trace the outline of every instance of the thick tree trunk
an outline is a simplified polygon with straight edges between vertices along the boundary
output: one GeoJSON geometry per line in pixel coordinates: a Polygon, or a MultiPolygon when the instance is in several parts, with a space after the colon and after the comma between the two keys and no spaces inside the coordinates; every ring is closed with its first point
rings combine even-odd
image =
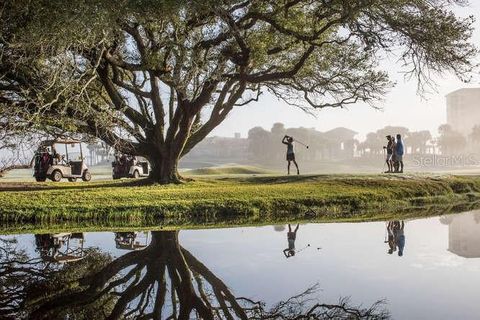
{"type": "Polygon", "coordinates": [[[182,183],[182,178],[178,172],[178,163],[181,156],[192,127],[193,118],[195,114],[184,114],[179,117],[178,123],[175,127],[172,123],[164,139],[162,131],[157,131],[152,136],[149,144],[144,146],[143,151],[147,153],[146,157],[149,161],[151,166],[150,180],[155,183],[165,184],[176,183],[182,183]]]}
{"type": "Polygon", "coordinates": [[[149,177],[152,182],[157,183],[164,184],[177,183],[181,183],[182,179],[178,172],[178,157],[174,155],[168,155],[168,153],[165,157],[152,155],[148,157],[151,167],[151,171],[149,177]]]}

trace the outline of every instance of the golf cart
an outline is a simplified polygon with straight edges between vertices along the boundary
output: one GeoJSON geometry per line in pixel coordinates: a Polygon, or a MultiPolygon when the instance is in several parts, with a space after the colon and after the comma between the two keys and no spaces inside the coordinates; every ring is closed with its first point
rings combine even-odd
{"type": "Polygon", "coordinates": [[[73,262],[81,260],[87,256],[84,250],[84,237],[83,233],[59,233],[55,234],[35,234],[35,242],[37,250],[40,254],[41,259],[46,262],[65,263],[73,262]]]}
{"type": "Polygon", "coordinates": [[[150,172],[150,168],[149,164],[147,160],[143,158],[138,159],[134,156],[123,154],[115,156],[115,160],[112,164],[112,175],[113,179],[128,178],[133,178],[148,177],[150,172]]]}
{"type": "Polygon", "coordinates": [[[133,250],[131,251],[141,250],[146,248],[148,244],[148,233],[146,232],[142,235],[136,232],[115,232],[115,238],[116,248],[124,250],[133,250]]]}
{"type": "Polygon", "coordinates": [[[79,177],[84,181],[91,181],[91,175],[87,167],[86,162],[83,157],[82,145],[80,141],[74,140],[46,140],[41,143],[36,152],[34,158],[34,176],[37,182],[43,182],[48,178],[55,182],[59,182],[63,178],[67,178],[71,182],[75,182],[79,177]],[[65,154],[61,155],[56,147],[64,145],[65,154]],[[79,153],[75,149],[77,144],[79,147],[79,153]],[[74,154],[78,156],[74,159],[74,154]]]}

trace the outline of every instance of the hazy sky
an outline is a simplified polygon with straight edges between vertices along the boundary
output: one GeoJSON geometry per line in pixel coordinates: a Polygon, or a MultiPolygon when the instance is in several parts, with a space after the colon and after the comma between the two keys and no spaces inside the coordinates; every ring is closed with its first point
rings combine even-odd
{"type": "MultiPolygon", "coordinates": [[[[244,138],[249,129],[258,125],[269,130],[275,122],[282,122],[288,127],[297,127],[301,126],[324,131],[340,126],[347,127],[359,132],[358,138],[363,138],[367,132],[375,131],[387,125],[408,127],[413,130],[429,130],[436,136],[438,126],[446,121],[446,104],[445,95],[462,87],[480,87],[478,79],[469,84],[463,83],[454,76],[447,74],[434,78],[437,85],[436,92],[432,91],[423,98],[417,94],[417,84],[415,80],[405,81],[398,65],[394,61],[381,64],[390,74],[392,80],[398,83],[386,96],[384,100],[376,104],[383,110],[376,110],[366,105],[352,105],[347,109],[324,109],[319,111],[316,118],[282,102],[273,97],[266,94],[261,97],[259,102],[250,104],[233,110],[229,116],[211,135],[232,136],[236,132],[240,132],[244,138]]],[[[460,16],[473,15],[477,18],[475,25],[476,30],[472,41],[480,45],[480,1],[473,0],[468,8],[455,9],[460,16]]]]}

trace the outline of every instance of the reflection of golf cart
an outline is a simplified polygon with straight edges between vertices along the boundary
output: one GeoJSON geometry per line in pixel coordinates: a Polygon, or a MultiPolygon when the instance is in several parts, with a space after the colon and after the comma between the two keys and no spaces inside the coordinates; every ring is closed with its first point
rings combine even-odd
{"type": "Polygon", "coordinates": [[[35,234],[35,240],[36,246],[42,259],[47,262],[67,263],[82,260],[86,255],[83,248],[84,240],[83,233],[60,233],[56,234],[35,234]]]}
{"type": "Polygon", "coordinates": [[[141,250],[148,246],[148,233],[143,233],[143,236],[136,232],[115,232],[115,238],[116,248],[126,250],[141,250]]]}
{"type": "Polygon", "coordinates": [[[134,156],[123,154],[121,155],[116,155],[115,160],[112,164],[112,173],[113,179],[118,179],[126,177],[131,178],[148,177],[150,170],[149,162],[142,158],[138,159],[134,156]]]}
{"type": "Polygon", "coordinates": [[[70,140],[46,140],[41,143],[35,154],[34,161],[34,176],[37,181],[43,182],[48,178],[56,182],[60,181],[63,178],[68,178],[68,181],[75,182],[77,178],[82,178],[83,181],[91,181],[91,175],[84,160],[82,146],[80,141],[70,140]],[[69,152],[72,153],[77,143],[79,146],[79,157],[74,160],[69,157],[69,152]],[[64,145],[65,155],[61,155],[56,148],[59,145],[64,145]]]}

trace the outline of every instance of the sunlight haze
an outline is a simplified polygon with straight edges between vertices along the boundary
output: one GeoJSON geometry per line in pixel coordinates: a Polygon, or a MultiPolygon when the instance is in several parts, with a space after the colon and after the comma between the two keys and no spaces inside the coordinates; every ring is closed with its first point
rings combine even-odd
{"type": "MultiPolygon", "coordinates": [[[[448,74],[431,77],[437,86],[434,91],[430,89],[422,96],[418,94],[416,79],[404,80],[400,65],[395,63],[395,58],[389,63],[382,61],[382,68],[388,72],[392,81],[397,83],[388,93],[383,100],[376,103],[380,111],[362,103],[350,106],[346,109],[335,109],[329,108],[316,111],[316,117],[308,114],[299,109],[289,105],[266,92],[261,96],[259,101],[233,110],[227,119],[211,133],[211,136],[222,136],[233,137],[236,132],[241,133],[242,137],[246,137],[249,129],[253,127],[260,126],[267,130],[271,129],[272,125],[277,122],[284,123],[286,127],[299,127],[314,128],[320,131],[325,131],[338,127],[346,127],[358,132],[357,139],[362,140],[368,132],[375,131],[386,126],[405,126],[412,130],[428,130],[436,136],[439,125],[446,123],[446,104],[445,95],[460,88],[480,87],[480,82],[478,78],[474,79],[469,83],[464,83],[454,75],[448,74]]],[[[472,43],[480,43],[480,3],[472,0],[467,7],[455,10],[462,18],[473,14],[476,18],[472,43]]]]}

